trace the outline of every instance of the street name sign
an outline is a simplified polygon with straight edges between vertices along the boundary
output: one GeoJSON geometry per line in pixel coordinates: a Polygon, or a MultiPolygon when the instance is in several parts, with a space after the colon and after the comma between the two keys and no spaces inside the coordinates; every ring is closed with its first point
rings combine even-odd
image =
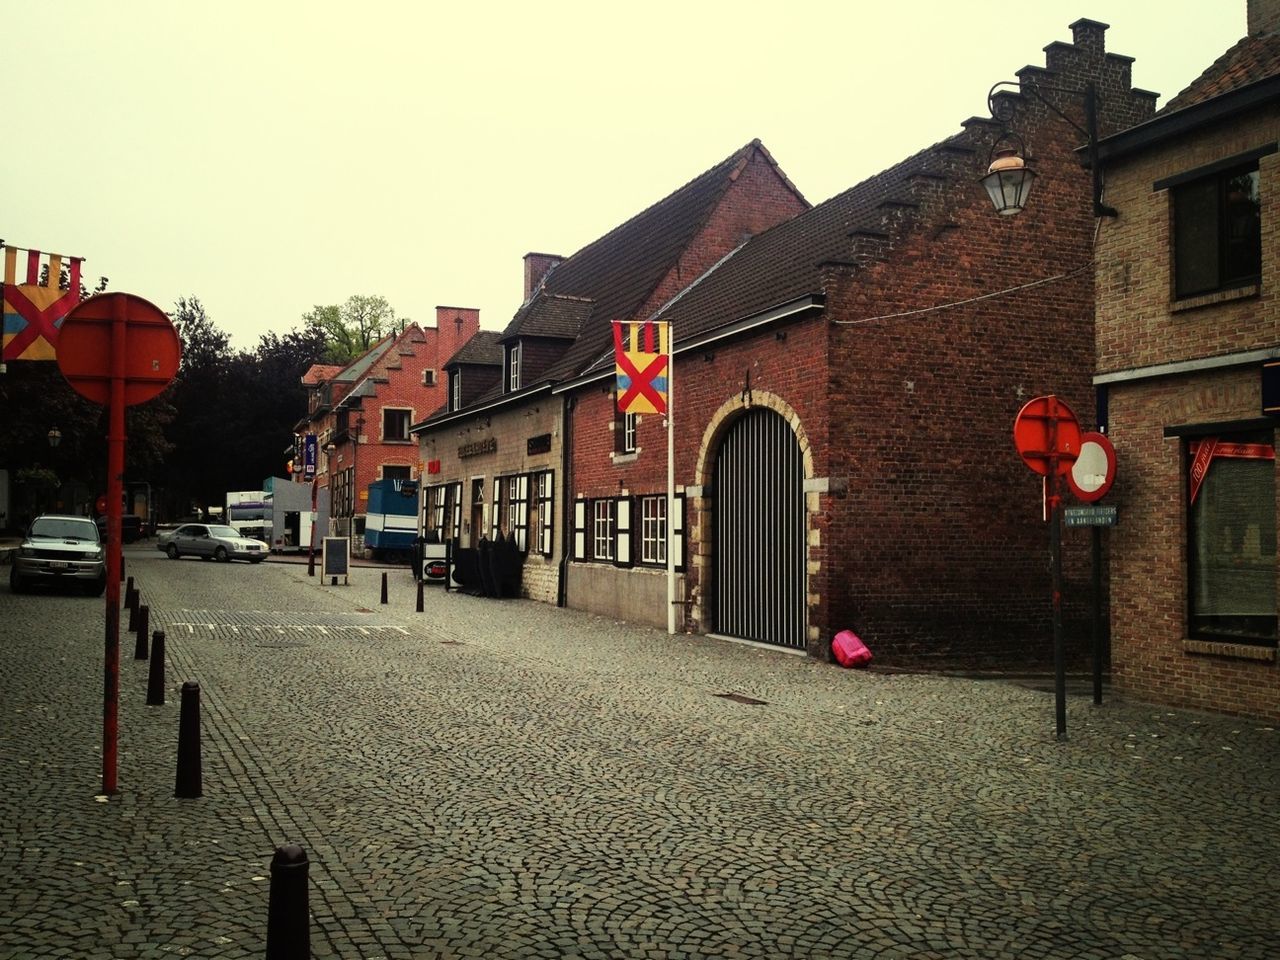
{"type": "Polygon", "coordinates": [[[1097,505],[1080,507],[1066,507],[1063,514],[1065,525],[1069,527],[1092,526],[1116,526],[1118,521],[1118,511],[1116,505],[1097,505]]]}

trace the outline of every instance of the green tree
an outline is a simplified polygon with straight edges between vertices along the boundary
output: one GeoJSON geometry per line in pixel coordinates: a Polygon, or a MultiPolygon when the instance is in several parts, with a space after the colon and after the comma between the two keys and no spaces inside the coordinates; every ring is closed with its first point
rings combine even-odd
{"type": "Polygon", "coordinates": [[[380,296],[353,295],[342,305],[318,305],[301,317],[306,329],[316,328],[323,332],[327,343],[325,362],[340,365],[349,363],[368,351],[374,344],[389,334],[403,330],[408,322],[406,318],[398,317],[386,299],[380,296]]]}

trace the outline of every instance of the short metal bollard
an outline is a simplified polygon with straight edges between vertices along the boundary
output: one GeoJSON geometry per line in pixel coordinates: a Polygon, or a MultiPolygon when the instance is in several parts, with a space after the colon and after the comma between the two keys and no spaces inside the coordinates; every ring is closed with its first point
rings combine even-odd
{"type": "Polygon", "coordinates": [[[149,605],[140,605],[138,612],[138,625],[134,656],[134,660],[148,660],[149,612],[149,605]]]}
{"type": "Polygon", "coordinates": [[[421,614],[424,610],[424,584],[422,580],[418,580],[417,584],[416,607],[416,612],[421,614]]]}
{"type": "Polygon", "coordinates": [[[297,844],[287,844],[276,849],[271,865],[271,873],[266,954],[267,960],[310,960],[309,930],[308,876],[309,862],[305,850],[297,844]]]}
{"type": "Polygon", "coordinates": [[[121,555],[120,566],[120,581],[123,582],[125,581],[125,559],[123,555],[121,555]]]}
{"type": "Polygon", "coordinates": [[[164,630],[156,630],[152,636],[146,705],[152,706],[165,704],[164,680],[165,634],[164,630]]]}
{"type": "Polygon", "coordinates": [[[133,604],[134,580],[131,575],[126,581],[126,585],[123,597],[123,605],[131,608],[133,604]]]}
{"type": "Polygon", "coordinates": [[[384,605],[388,603],[388,588],[387,573],[384,571],[381,578],[381,598],[380,602],[384,605]]]}
{"type": "Polygon", "coordinates": [[[139,602],[138,604],[135,593],[135,602],[128,607],[129,613],[127,628],[129,632],[137,632],[139,602]]]}
{"type": "Polygon", "coordinates": [[[202,781],[200,735],[200,688],[198,682],[188,681],[183,684],[179,728],[179,736],[175,798],[197,798],[202,796],[202,781]]]}

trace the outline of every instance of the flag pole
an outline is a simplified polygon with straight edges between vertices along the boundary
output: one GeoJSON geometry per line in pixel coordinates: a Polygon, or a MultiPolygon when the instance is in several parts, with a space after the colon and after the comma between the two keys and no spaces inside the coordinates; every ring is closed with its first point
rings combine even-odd
{"type": "Polygon", "coordinates": [[[668,635],[676,634],[676,593],[674,543],[673,533],[675,522],[674,445],[674,335],[673,323],[667,322],[667,349],[668,353],[667,376],[667,486],[667,521],[666,525],[667,543],[667,614],[668,635]]]}

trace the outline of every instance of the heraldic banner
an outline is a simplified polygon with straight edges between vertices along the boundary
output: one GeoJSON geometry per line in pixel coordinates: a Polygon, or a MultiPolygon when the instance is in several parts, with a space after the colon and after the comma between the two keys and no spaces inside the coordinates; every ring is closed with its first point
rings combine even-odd
{"type": "Polygon", "coordinates": [[[46,255],[48,269],[43,285],[40,281],[42,252],[13,247],[4,247],[3,322],[3,361],[22,360],[55,360],[58,331],[64,318],[80,300],[81,258],[67,258],[54,254],[46,255]],[[64,261],[68,261],[69,286],[67,290],[59,289],[64,261]]]}
{"type": "Polygon", "coordinates": [[[668,378],[670,362],[670,324],[664,321],[632,322],[615,321],[613,325],[618,409],[624,413],[651,413],[666,414],[668,405],[668,378]]]}

